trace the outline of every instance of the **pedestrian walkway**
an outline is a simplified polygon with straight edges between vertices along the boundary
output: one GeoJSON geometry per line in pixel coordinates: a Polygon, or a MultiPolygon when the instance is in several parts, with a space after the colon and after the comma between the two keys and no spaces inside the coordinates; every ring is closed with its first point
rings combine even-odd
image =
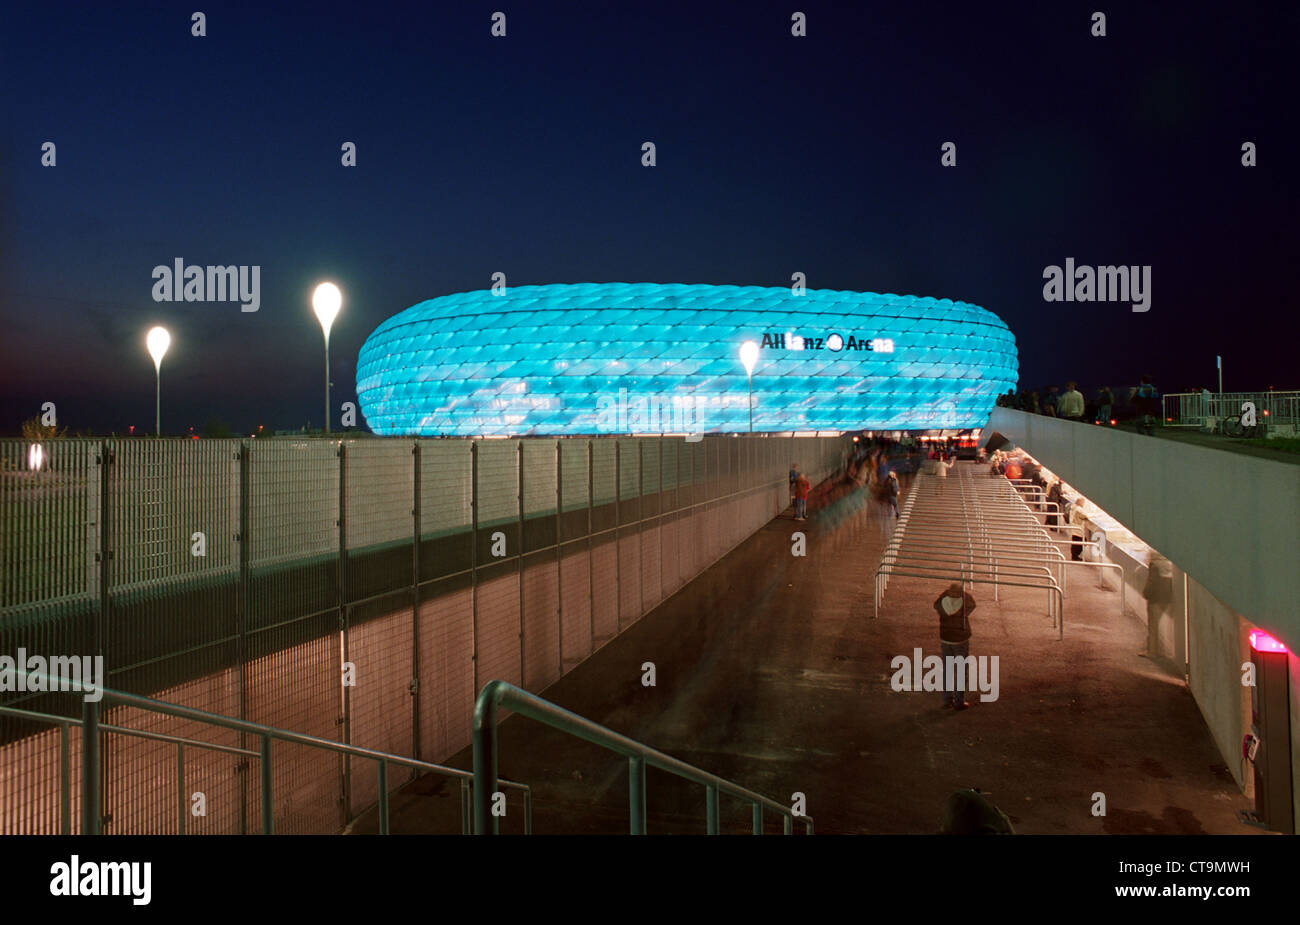
{"type": "MultiPolygon", "coordinates": [[[[809,521],[796,523],[787,511],[543,694],[560,705],[751,789],[782,799],[802,792],[820,833],[929,833],[937,831],[945,798],[956,788],[977,787],[987,791],[1022,833],[1250,834],[1234,816],[1245,805],[1185,685],[1136,655],[1146,639],[1141,621],[1118,610],[1114,579],[1096,570],[1067,576],[1062,639],[1039,588],[970,586],[978,604],[972,618],[971,654],[999,656],[999,698],[960,712],[942,709],[940,693],[894,691],[892,658],[938,652],[938,620],[932,605],[950,579],[894,574],[875,618],[873,577],[898,523],[860,490],[823,484],[809,501],[809,521]],[[807,556],[794,556],[798,533],[805,534],[807,556]],[[643,686],[648,662],[654,665],[655,686],[643,686]]],[[[533,786],[536,833],[627,832],[627,766],[624,760],[516,717],[500,731],[501,774],[533,786]]],[[[393,832],[455,832],[459,825],[459,793],[429,778],[393,797],[393,832]]],[[[649,771],[649,832],[703,832],[705,796],[701,789],[649,771]]],[[[905,479],[903,501],[917,530],[921,512],[942,513],[921,480],[905,479]]],[[[747,831],[749,808],[723,803],[723,830],[747,831]]],[[[943,492],[956,494],[971,474],[960,463],[943,492]]],[[[514,809],[501,830],[521,830],[523,820],[514,809]]],[[[467,750],[447,763],[470,767],[467,750]]]]}

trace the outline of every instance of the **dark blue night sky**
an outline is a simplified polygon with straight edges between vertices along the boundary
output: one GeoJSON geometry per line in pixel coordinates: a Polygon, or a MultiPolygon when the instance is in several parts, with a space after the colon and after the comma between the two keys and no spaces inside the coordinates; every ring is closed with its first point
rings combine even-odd
{"type": "Polygon", "coordinates": [[[969,300],[1002,316],[1020,342],[1022,385],[1128,383],[1149,371],[1165,391],[1214,383],[1214,354],[1223,353],[1227,390],[1300,386],[1296,313],[1296,4],[1025,4],[833,4],[491,3],[478,4],[33,4],[7,9],[0,35],[5,108],[0,129],[0,432],[13,433],[48,400],[71,431],[150,429],[154,387],[143,332],[159,322],[174,334],[163,372],[164,428],[176,433],[216,418],[237,429],[320,426],[322,343],[308,300],[316,280],[336,280],[346,299],[333,334],[335,404],[352,398],[359,345],[381,320],[424,298],[488,286],[498,270],[514,285],[580,281],[687,282],[786,286],[802,270],[810,287],[908,293],[969,300]],[[1044,303],[1042,269],[1070,257],[1082,264],[1152,265],[1152,310],[1134,314],[1126,303],[1044,303]],[[154,303],[151,270],[180,256],[189,263],[261,265],[261,309],[248,314],[235,303],[154,303]],[[1090,36],[1090,15],[1099,5],[1108,15],[1106,38],[1090,36]],[[808,37],[789,36],[793,9],[808,13],[808,37]],[[942,142],[957,142],[958,167],[939,166],[942,142]],[[493,10],[507,12],[508,37],[489,35],[493,10]],[[207,37],[190,36],[194,8],[207,13],[207,37]],[[356,142],[358,167],[340,166],[342,142],[356,142]],[[1257,144],[1259,167],[1241,166],[1242,142],[1257,144]],[[641,167],[641,143],[656,143],[658,166],[641,167]],[[57,144],[57,167],[40,165],[43,142],[57,144]]]}

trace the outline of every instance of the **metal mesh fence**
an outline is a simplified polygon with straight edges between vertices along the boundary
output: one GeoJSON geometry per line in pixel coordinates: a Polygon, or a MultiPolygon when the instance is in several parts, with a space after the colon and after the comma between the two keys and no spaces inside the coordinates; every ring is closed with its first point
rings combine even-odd
{"type": "MultiPolygon", "coordinates": [[[[468,745],[474,695],[494,677],[538,691],[578,664],[785,507],[787,465],[794,458],[814,477],[838,466],[844,444],[835,438],[613,438],[469,441],[457,439],[54,440],[35,451],[22,441],[0,441],[0,657],[103,656],[104,685],[238,718],[436,762],[468,745]]],[[[260,830],[260,772],[247,735],[117,706],[102,721],[137,733],[103,732],[103,830],[108,833],[240,833],[260,830]]],[[[73,720],[71,726],[0,712],[0,835],[79,830],[79,790],[63,800],[60,777],[80,775],[79,695],[0,686],[0,706],[73,720]]],[[[277,832],[335,832],[378,799],[375,764],[292,744],[275,743],[272,796],[277,832]]],[[[394,771],[391,788],[408,779],[394,771]]]]}

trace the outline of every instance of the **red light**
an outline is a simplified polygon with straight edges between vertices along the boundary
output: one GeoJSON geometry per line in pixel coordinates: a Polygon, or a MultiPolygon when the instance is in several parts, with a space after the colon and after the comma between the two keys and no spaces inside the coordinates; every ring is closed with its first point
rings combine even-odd
{"type": "Polygon", "coordinates": [[[1110,422],[1110,426],[1116,426],[1116,422],[1117,423],[1115,419],[1111,419],[1110,422]]]}
{"type": "Polygon", "coordinates": [[[1268,409],[1263,409],[1263,414],[1264,416],[1268,416],[1270,412],[1269,411],[1268,409]]]}
{"type": "Polygon", "coordinates": [[[1278,640],[1266,632],[1259,630],[1252,630],[1249,634],[1251,647],[1256,651],[1264,652],[1287,653],[1287,648],[1278,640]]]}

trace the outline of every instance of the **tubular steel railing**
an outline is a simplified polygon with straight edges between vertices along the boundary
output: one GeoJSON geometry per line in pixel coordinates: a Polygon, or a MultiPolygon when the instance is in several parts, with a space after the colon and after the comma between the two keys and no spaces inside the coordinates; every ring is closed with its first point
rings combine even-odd
{"type": "Polygon", "coordinates": [[[650,766],[704,786],[706,790],[706,832],[711,835],[720,834],[719,800],[723,794],[751,804],[754,835],[763,834],[763,809],[769,809],[784,817],[784,834],[792,834],[796,819],[805,826],[807,834],[813,834],[813,818],[795,814],[791,808],[717,776],[704,771],[611,730],[504,681],[494,680],[484,686],[477,699],[473,719],[474,817],[476,834],[499,834],[499,818],[492,814],[491,803],[499,783],[497,730],[499,709],[507,709],[582,740],[627,757],[629,766],[630,834],[646,834],[647,815],[645,769],[650,766]]]}
{"type": "MultiPolygon", "coordinates": [[[[64,834],[70,834],[70,780],[68,727],[80,725],[82,736],[81,789],[81,834],[101,834],[101,771],[99,733],[116,733],[175,743],[178,747],[178,782],[183,796],[183,750],[186,745],[254,757],[260,762],[262,834],[274,834],[273,740],[330,751],[347,756],[376,761],[379,785],[378,808],[380,834],[390,834],[388,771],[390,764],[460,780],[461,786],[462,834],[470,834],[470,790],[476,775],[467,771],[215,714],[189,707],[99,687],[102,701],[83,700],[83,714],[79,720],[0,706],[0,713],[61,726],[60,762],[62,823],[64,834]],[[102,702],[115,703],[256,736],[261,744],[257,751],[99,723],[102,702]]],[[[525,832],[531,835],[532,813],[531,787],[509,780],[494,780],[493,793],[502,788],[523,792],[525,807],[525,832]]],[[[66,688],[66,679],[33,673],[17,668],[18,683],[26,684],[28,679],[40,680],[48,691],[66,688]]],[[[182,796],[178,800],[183,835],[186,807],[182,796]]]]}
{"type": "Polygon", "coordinates": [[[973,479],[970,466],[959,466],[950,478],[936,478],[923,473],[918,476],[905,509],[884,552],[874,576],[874,613],[876,617],[891,576],[952,580],[967,584],[992,584],[996,601],[1000,587],[1020,587],[1042,590],[1047,593],[1047,610],[1060,639],[1064,629],[1065,558],[1014,486],[1004,480],[973,479]],[[1012,543],[1016,552],[1003,551],[1012,543]],[[904,547],[912,540],[910,551],[904,547]]]}

